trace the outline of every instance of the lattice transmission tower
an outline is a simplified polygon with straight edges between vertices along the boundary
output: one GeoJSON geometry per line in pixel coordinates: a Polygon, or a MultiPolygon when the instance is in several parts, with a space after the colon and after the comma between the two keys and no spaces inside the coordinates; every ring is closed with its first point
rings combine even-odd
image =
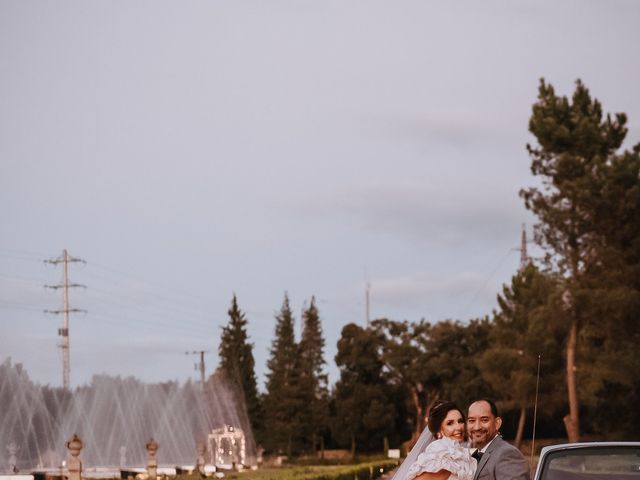
{"type": "Polygon", "coordinates": [[[520,253],[520,271],[522,271],[526,268],[530,261],[530,257],[528,256],[527,249],[527,243],[526,224],[523,223],[522,226],[521,241],[521,245],[519,249],[520,253]]]}
{"type": "Polygon", "coordinates": [[[85,287],[87,286],[75,283],[69,283],[68,268],[68,263],[87,263],[83,260],[69,255],[65,248],[62,255],[55,259],[46,260],[43,262],[55,265],[63,264],[63,280],[61,284],[53,285],[45,285],[45,288],[50,288],[55,290],[62,289],[63,293],[63,305],[62,309],[54,310],[45,310],[45,313],[59,314],[63,314],[63,327],[58,329],[58,335],[62,337],[62,343],[59,345],[62,350],[63,366],[63,387],[68,390],[70,389],[70,353],[69,330],[69,313],[86,312],[85,310],[70,307],[69,298],[69,288],[85,287]]]}

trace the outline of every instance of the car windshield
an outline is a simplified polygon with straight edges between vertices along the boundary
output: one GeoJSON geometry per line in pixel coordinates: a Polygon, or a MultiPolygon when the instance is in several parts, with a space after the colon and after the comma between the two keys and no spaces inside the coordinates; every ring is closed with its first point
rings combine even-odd
{"type": "Polygon", "coordinates": [[[595,446],[591,447],[572,448],[550,452],[545,458],[541,471],[540,480],[632,480],[640,479],[640,447],[620,446],[595,446]]]}

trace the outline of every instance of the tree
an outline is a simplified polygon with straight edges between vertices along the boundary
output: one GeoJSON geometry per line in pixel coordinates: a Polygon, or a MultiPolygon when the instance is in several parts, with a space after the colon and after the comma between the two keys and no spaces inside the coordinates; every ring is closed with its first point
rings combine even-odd
{"type": "Polygon", "coordinates": [[[488,335],[491,327],[488,320],[473,320],[465,326],[459,322],[445,321],[433,324],[423,321],[415,323],[394,321],[386,319],[372,321],[371,328],[380,339],[379,356],[384,363],[384,369],[391,382],[405,393],[413,419],[413,432],[408,446],[412,446],[424,428],[430,409],[438,400],[444,399],[456,401],[462,409],[471,398],[482,398],[490,395],[491,389],[482,380],[476,361],[477,357],[488,347],[488,335]]]}
{"type": "Polygon", "coordinates": [[[564,421],[569,441],[574,442],[580,439],[579,402],[576,374],[576,358],[581,328],[593,320],[590,306],[591,296],[588,273],[595,260],[594,253],[599,245],[595,209],[599,203],[600,194],[606,185],[606,173],[616,150],[621,146],[626,134],[626,115],[618,113],[613,120],[609,114],[604,119],[600,102],[592,99],[586,87],[578,79],[572,100],[556,96],[554,88],[542,79],[540,83],[538,100],[533,106],[528,128],[538,141],[537,147],[526,146],[532,159],[531,170],[534,175],[542,177],[542,186],[520,191],[526,205],[541,221],[536,227],[536,240],[547,252],[548,265],[556,269],[566,281],[565,297],[566,321],[566,340],[565,344],[567,392],[569,412],[564,421]]]}
{"type": "Polygon", "coordinates": [[[352,323],[343,327],[335,359],[340,371],[340,377],[335,387],[335,422],[333,430],[334,437],[342,444],[350,442],[352,455],[360,448],[364,450],[379,450],[383,444],[383,439],[393,432],[395,424],[395,409],[389,387],[383,371],[384,364],[379,355],[381,338],[369,329],[364,329],[352,323]]]}
{"type": "Polygon", "coordinates": [[[431,381],[440,385],[442,398],[454,401],[462,408],[470,399],[492,397],[494,392],[492,388],[482,378],[477,359],[490,346],[489,337],[492,326],[487,318],[469,320],[467,324],[450,320],[438,322],[432,326],[429,337],[425,340],[427,349],[430,353],[429,358],[430,368],[435,374],[431,381]]]}
{"type": "Polygon", "coordinates": [[[409,398],[410,411],[413,415],[413,429],[410,441],[410,446],[414,445],[425,426],[425,422],[430,409],[441,396],[441,387],[438,383],[433,381],[433,375],[428,358],[430,353],[427,349],[425,341],[429,336],[431,325],[424,321],[417,323],[403,322],[386,319],[378,319],[371,322],[371,327],[382,340],[379,354],[389,374],[391,380],[405,392],[409,398]]]}
{"type": "Polygon", "coordinates": [[[268,447],[274,451],[284,451],[291,457],[294,447],[294,438],[301,428],[301,413],[303,401],[300,394],[298,351],[298,346],[295,341],[294,330],[294,320],[286,293],[282,306],[276,317],[275,335],[270,352],[270,357],[267,363],[268,371],[267,375],[266,392],[264,399],[265,417],[265,425],[269,435],[264,438],[268,447]]]}
{"type": "Polygon", "coordinates": [[[313,296],[309,306],[303,311],[303,326],[298,358],[299,362],[300,388],[303,399],[302,423],[303,427],[303,440],[315,451],[317,447],[317,439],[320,438],[321,444],[324,445],[322,433],[327,430],[328,416],[328,377],[324,370],[325,363],[324,356],[324,341],[319,313],[313,296]]]}
{"type": "Polygon", "coordinates": [[[594,260],[589,273],[594,318],[607,320],[588,323],[583,334],[587,346],[598,360],[588,371],[592,390],[595,394],[590,403],[590,410],[596,430],[616,438],[636,438],[640,423],[632,408],[640,399],[640,358],[637,354],[637,346],[640,341],[640,240],[640,143],[631,150],[612,157],[603,173],[604,187],[595,200],[595,237],[598,243],[594,249],[594,260]]]}
{"type": "Polygon", "coordinates": [[[255,363],[253,355],[253,344],[249,343],[246,327],[248,323],[244,314],[238,306],[236,295],[234,293],[229,311],[228,309],[229,322],[223,329],[218,351],[219,355],[219,371],[225,379],[240,395],[244,402],[254,434],[260,435],[262,424],[262,410],[257,391],[257,385],[254,367],[255,363]]]}
{"type": "MultiPolygon", "coordinates": [[[[552,277],[541,272],[530,262],[513,277],[510,286],[504,285],[502,295],[497,296],[499,310],[494,312],[493,327],[489,335],[490,347],[480,356],[479,361],[483,377],[490,383],[500,399],[501,406],[519,409],[519,419],[514,444],[520,449],[522,442],[527,410],[533,403],[535,397],[538,357],[545,372],[546,385],[554,385],[553,376],[557,371],[556,339],[553,334],[550,319],[551,311],[547,306],[556,287],[556,283],[552,277]]],[[[546,407],[550,406],[547,400],[546,407]]]]}

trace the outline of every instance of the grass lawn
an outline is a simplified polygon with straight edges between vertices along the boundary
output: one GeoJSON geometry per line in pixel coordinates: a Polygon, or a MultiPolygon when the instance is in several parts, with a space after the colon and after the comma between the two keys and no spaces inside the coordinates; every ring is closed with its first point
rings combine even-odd
{"type": "MultiPolygon", "coordinates": [[[[353,465],[326,465],[292,466],[261,468],[257,470],[246,470],[241,472],[229,471],[224,471],[226,479],[251,480],[352,480],[366,480],[378,478],[383,473],[395,468],[396,463],[389,460],[361,463],[353,465]]],[[[176,480],[195,480],[201,477],[186,475],[180,475],[176,480]]]]}

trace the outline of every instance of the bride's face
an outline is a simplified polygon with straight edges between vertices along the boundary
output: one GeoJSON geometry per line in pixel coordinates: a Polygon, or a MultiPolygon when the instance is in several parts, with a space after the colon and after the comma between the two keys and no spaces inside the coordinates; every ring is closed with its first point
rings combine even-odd
{"type": "Polygon", "coordinates": [[[450,410],[447,414],[442,424],[440,432],[443,437],[448,437],[456,441],[461,442],[464,440],[465,424],[462,414],[457,410],[450,410]]]}

